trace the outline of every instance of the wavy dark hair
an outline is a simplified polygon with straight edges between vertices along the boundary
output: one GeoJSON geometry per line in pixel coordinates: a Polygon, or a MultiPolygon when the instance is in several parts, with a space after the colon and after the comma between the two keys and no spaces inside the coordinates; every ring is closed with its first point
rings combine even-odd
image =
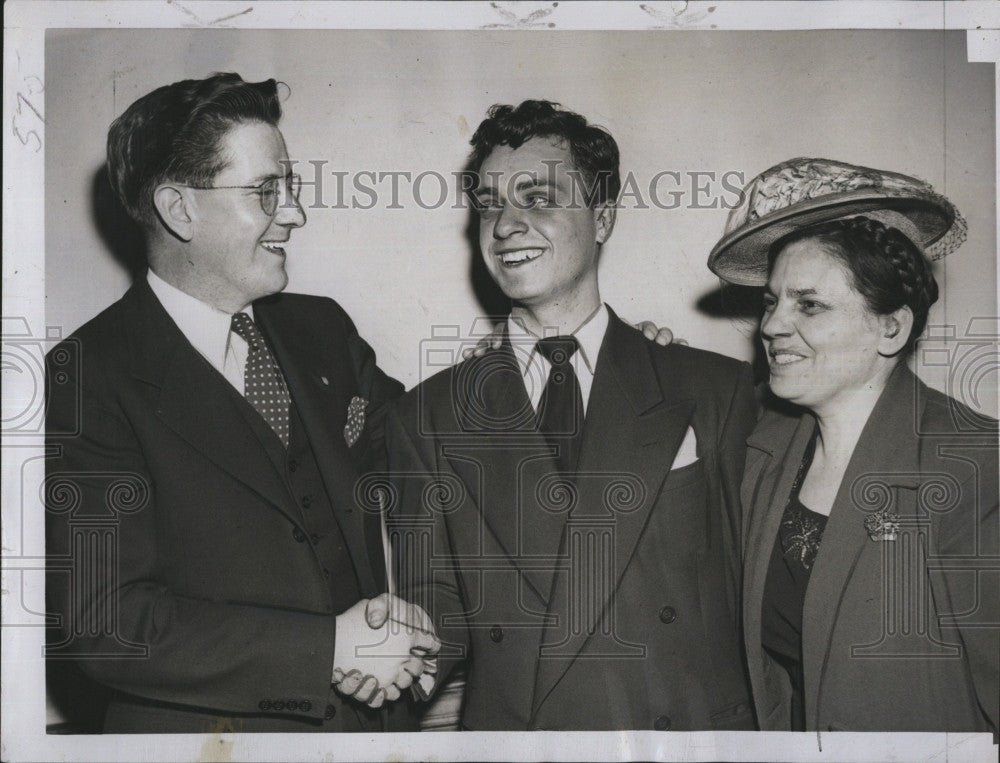
{"type": "Polygon", "coordinates": [[[234,124],[256,120],[276,126],[281,116],[276,80],[272,79],[256,83],[246,82],[236,73],[216,73],[204,79],[185,80],[161,87],[136,100],[110,126],[107,143],[108,176],[112,187],[131,217],[147,229],[155,226],[157,220],[152,198],[155,187],[166,180],[195,185],[210,185],[215,176],[226,166],[226,159],[220,152],[220,140],[234,124]]]}
{"type": "Polygon", "coordinates": [[[913,314],[913,325],[901,355],[909,354],[924,331],[930,307],[938,300],[938,286],[929,262],[921,250],[901,231],[864,215],[812,225],[796,231],[776,241],[769,250],[769,262],[772,267],[778,253],[790,244],[807,239],[815,240],[829,253],[845,265],[852,277],[853,286],[863,297],[869,310],[874,314],[886,315],[904,306],[909,307],[913,314]]]}
{"type": "Polygon", "coordinates": [[[588,206],[592,207],[607,201],[616,201],[621,189],[618,145],[608,131],[598,126],[589,124],[582,115],[562,108],[560,104],[544,100],[525,100],[517,106],[495,104],[488,110],[486,119],[481,122],[470,141],[473,147],[468,166],[469,171],[477,174],[488,156],[498,146],[509,146],[516,149],[531,138],[540,137],[558,138],[568,145],[575,169],[579,171],[586,185],[585,196],[588,206]]]}

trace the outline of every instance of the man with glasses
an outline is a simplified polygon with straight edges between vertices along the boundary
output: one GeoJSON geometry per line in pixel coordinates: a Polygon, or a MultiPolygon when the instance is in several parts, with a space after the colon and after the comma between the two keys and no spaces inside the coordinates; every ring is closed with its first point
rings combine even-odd
{"type": "Polygon", "coordinates": [[[48,595],[60,627],[49,640],[48,656],[76,658],[86,673],[115,691],[103,726],[106,732],[361,731],[411,728],[410,714],[403,704],[377,710],[409,687],[439,647],[421,610],[387,596],[380,519],[355,507],[354,483],[374,445],[364,415],[403,390],[376,366],[375,356],[343,310],[330,299],[281,293],[287,283],[284,246],[305,220],[278,123],[280,111],[275,80],[251,84],[230,73],[163,86],[136,101],[113,123],[108,136],[108,173],[113,188],[146,235],[149,270],[123,297],[50,353],[48,426],[52,451],[47,477],[48,595]]]}

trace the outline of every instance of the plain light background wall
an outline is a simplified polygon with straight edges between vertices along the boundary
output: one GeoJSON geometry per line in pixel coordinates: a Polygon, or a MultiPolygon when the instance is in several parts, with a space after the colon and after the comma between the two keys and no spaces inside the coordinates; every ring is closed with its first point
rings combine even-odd
{"type": "MultiPolygon", "coordinates": [[[[969,221],[968,241],[935,269],[944,288],[929,323],[953,325],[960,339],[973,317],[996,316],[996,195],[994,66],[966,63],[965,32],[881,31],[725,32],[449,32],[169,30],[49,30],[46,39],[46,323],[68,333],[124,294],[131,280],[96,227],[93,194],[109,124],[134,100],[163,83],[230,70],[251,81],[274,77],[289,84],[282,127],[292,159],[324,162],[324,203],[338,202],[333,172],[364,172],[452,173],[463,168],[472,132],[490,105],[540,97],[555,100],[609,129],[621,147],[623,173],[633,172],[644,195],[657,172],[680,173],[682,184],[661,177],[660,199],[671,203],[670,191],[684,191],[675,210],[623,208],[601,264],[602,297],[628,320],[652,319],[699,346],[749,360],[753,351],[751,324],[702,308],[719,281],[704,267],[709,251],[722,232],[729,209],[695,207],[734,198],[719,185],[722,173],[741,172],[746,180],[779,161],[798,156],[824,157],[911,174],[926,180],[955,203],[969,221]],[[697,181],[715,195],[692,191],[693,172],[713,172],[697,181]]],[[[332,296],[342,304],[377,351],[382,367],[410,387],[421,379],[421,344],[439,326],[456,326],[465,335],[485,309],[472,285],[468,210],[454,208],[455,180],[447,203],[435,209],[420,208],[405,181],[400,184],[399,209],[388,209],[390,184],[385,180],[374,209],[307,209],[308,221],[288,245],[289,290],[332,296]]],[[[946,370],[921,367],[917,370],[930,382],[996,416],[996,369],[984,380],[992,394],[953,388],[946,370]]],[[[439,185],[431,179],[421,188],[433,202],[439,185]]],[[[305,163],[297,168],[310,180],[313,170],[305,163]]]]}

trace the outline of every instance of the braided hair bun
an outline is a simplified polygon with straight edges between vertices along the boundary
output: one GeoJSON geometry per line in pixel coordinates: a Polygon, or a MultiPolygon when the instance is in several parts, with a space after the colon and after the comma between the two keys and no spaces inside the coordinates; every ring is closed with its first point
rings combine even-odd
{"type": "Polygon", "coordinates": [[[806,239],[815,240],[846,266],[852,277],[854,287],[865,299],[868,309],[877,315],[886,315],[906,306],[912,311],[914,320],[905,348],[908,353],[924,331],[930,307],[938,300],[938,287],[928,260],[921,250],[900,230],[864,215],[827,222],[803,228],[776,242],[770,249],[771,265],[777,254],[789,244],[806,239]]]}

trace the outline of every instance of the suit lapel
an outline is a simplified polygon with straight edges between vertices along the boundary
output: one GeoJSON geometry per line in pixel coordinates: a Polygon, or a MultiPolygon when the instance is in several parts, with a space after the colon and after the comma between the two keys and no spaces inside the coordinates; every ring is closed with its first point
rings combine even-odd
{"type": "Polygon", "coordinates": [[[320,334],[315,323],[299,311],[283,309],[283,298],[279,295],[253,304],[255,319],[269,342],[285,378],[318,463],[333,509],[361,583],[362,591],[373,593],[383,587],[376,583],[373,569],[383,570],[383,563],[373,566],[368,550],[365,512],[355,509],[354,488],[359,475],[343,435],[347,409],[355,386],[352,375],[349,349],[341,335],[320,334]]]}
{"type": "Polygon", "coordinates": [[[132,288],[127,299],[129,341],[132,375],[159,388],[157,414],[161,421],[217,466],[257,493],[298,525],[302,520],[290,499],[287,489],[264,448],[246,448],[247,437],[257,437],[238,407],[242,402],[233,388],[190,344],[153,294],[145,280],[140,278],[132,288]]]}
{"type": "Polygon", "coordinates": [[[901,363],[893,373],[867,421],[848,465],[826,526],[806,594],[803,610],[803,662],[807,724],[818,722],[820,692],[841,602],[862,551],[871,543],[863,522],[868,513],[863,490],[858,489],[867,481],[878,488],[877,492],[888,491],[889,501],[895,501],[895,487],[914,488],[918,483],[918,457],[919,439],[913,429],[920,416],[916,392],[920,381],[901,363]],[[886,438],[886,431],[894,434],[891,446],[886,438]]]}
{"type": "Polygon", "coordinates": [[[749,519],[750,531],[745,535],[744,582],[745,639],[749,654],[751,671],[757,667],[751,650],[760,649],[762,633],[761,617],[766,580],[772,552],[789,494],[804,453],[815,427],[815,418],[804,412],[798,419],[780,418],[766,419],[757,426],[747,441],[749,447],[768,460],[759,471],[751,492],[744,490],[745,512],[754,514],[749,519]],[[779,461],[772,460],[775,453],[783,454],[779,461]]]}
{"type": "Polygon", "coordinates": [[[565,514],[546,510],[536,488],[556,467],[551,448],[536,428],[534,412],[509,337],[505,335],[501,349],[455,367],[453,374],[453,399],[457,401],[458,422],[463,432],[481,434],[483,439],[473,442],[461,437],[461,444],[446,447],[445,454],[458,475],[462,478],[479,508],[486,527],[544,605],[548,600],[552,576],[552,557],[556,554],[565,514]]]}
{"type": "Polygon", "coordinates": [[[545,646],[539,666],[533,707],[536,711],[598,627],[602,617],[614,611],[611,602],[636,549],[643,530],[693,416],[695,402],[688,395],[685,381],[668,370],[661,378],[653,364],[647,340],[612,314],[599,357],[588,406],[577,481],[579,499],[567,521],[562,550],[565,555],[574,544],[570,536],[593,524],[613,532],[613,557],[606,561],[610,585],[585,592],[574,592],[570,574],[556,575],[549,608],[561,624],[547,627],[543,644],[559,643],[558,654],[565,659],[545,659],[545,646]],[[642,499],[619,510],[613,504],[612,492],[607,489],[613,481],[633,485],[642,499]],[[567,623],[582,617],[578,634],[565,643],[567,623]],[[584,612],[569,612],[575,601],[579,608],[582,593],[588,601],[584,612]]]}
{"type": "Polygon", "coordinates": [[[458,419],[463,430],[505,434],[535,433],[535,413],[524,386],[524,381],[506,328],[500,349],[456,366],[453,373],[454,397],[458,402],[458,419]]]}

